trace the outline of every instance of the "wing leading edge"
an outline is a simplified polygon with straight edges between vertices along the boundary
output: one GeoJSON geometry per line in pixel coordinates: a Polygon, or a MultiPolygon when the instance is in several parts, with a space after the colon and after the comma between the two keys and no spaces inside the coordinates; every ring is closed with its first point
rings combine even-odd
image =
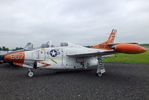
{"type": "Polygon", "coordinates": [[[110,51],[99,52],[101,51],[89,53],[84,53],[80,54],[82,53],[78,54],[70,54],[66,56],[73,57],[89,57],[98,56],[102,56],[114,54],[117,53],[113,50],[108,50],[110,51]]]}

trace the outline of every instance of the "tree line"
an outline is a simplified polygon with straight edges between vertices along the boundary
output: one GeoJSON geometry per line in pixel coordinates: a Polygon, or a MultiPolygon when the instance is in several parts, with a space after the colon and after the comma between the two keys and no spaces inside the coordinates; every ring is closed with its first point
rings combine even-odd
{"type": "Polygon", "coordinates": [[[0,46],[0,51],[14,51],[24,49],[21,47],[16,47],[15,49],[11,49],[7,47],[3,46],[1,48],[0,46]]]}
{"type": "Polygon", "coordinates": [[[0,46],[0,51],[9,51],[9,48],[8,48],[4,46],[2,46],[1,48],[0,46]]]}

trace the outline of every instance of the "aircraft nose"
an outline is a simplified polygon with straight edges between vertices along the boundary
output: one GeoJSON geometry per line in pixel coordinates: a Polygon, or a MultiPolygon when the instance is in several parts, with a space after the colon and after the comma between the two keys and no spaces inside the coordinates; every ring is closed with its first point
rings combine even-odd
{"type": "Polygon", "coordinates": [[[4,57],[4,61],[6,62],[10,62],[23,63],[24,61],[25,56],[24,52],[14,52],[16,53],[6,54],[4,57]]]}
{"type": "Polygon", "coordinates": [[[7,62],[11,62],[12,60],[12,58],[11,54],[8,54],[4,56],[4,61],[7,62]]]}

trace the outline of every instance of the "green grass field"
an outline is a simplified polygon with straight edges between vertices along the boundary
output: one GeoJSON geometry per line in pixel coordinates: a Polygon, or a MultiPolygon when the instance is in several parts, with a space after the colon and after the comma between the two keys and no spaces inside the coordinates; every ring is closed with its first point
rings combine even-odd
{"type": "Polygon", "coordinates": [[[146,52],[141,54],[135,54],[131,55],[129,54],[116,54],[112,57],[108,58],[105,58],[104,61],[106,63],[118,63],[133,64],[149,64],[149,51],[146,52]]]}
{"type": "Polygon", "coordinates": [[[142,46],[149,49],[149,44],[139,44],[142,46]]]}

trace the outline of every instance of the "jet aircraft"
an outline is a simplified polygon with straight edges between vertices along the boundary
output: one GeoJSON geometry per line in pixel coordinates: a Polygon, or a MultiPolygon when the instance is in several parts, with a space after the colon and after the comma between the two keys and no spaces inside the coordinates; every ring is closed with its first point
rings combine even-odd
{"type": "Polygon", "coordinates": [[[10,63],[17,66],[21,67],[25,67],[28,68],[28,73],[26,74],[30,77],[33,77],[34,74],[33,69],[43,68],[44,69],[52,69],[56,70],[60,69],[64,70],[65,69],[86,69],[91,68],[96,66],[97,68],[96,74],[99,76],[103,76],[101,75],[106,72],[103,61],[103,58],[104,56],[118,53],[135,54],[143,53],[146,51],[145,48],[142,47],[135,43],[114,43],[115,36],[116,34],[116,30],[113,29],[108,39],[103,43],[91,46],[91,48],[89,48],[82,46],[70,43],[61,43],[61,46],[55,46],[57,47],[51,46],[44,46],[45,48],[32,49],[31,50],[32,46],[31,44],[29,51],[28,49],[20,51],[18,51],[6,54],[2,56],[1,57],[1,61],[3,61],[3,63],[10,63]]]}

